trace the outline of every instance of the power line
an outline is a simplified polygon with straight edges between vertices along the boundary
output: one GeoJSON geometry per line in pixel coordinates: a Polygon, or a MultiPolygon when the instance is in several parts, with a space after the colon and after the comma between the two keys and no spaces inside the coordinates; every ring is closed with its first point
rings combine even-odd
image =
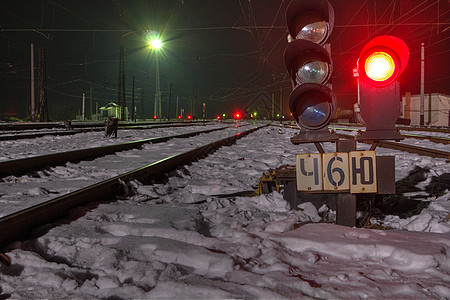
{"type": "MultiPolygon", "coordinates": [[[[129,29],[94,29],[72,28],[0,28],[0,32],[52,32],[86,32],[90,33],[101,32],[117,32],[134,33],[138,31],[129,29]]],[[[183,28],[173,28],[172,31],[191,31],[214,30],[246,30],[246,31],[267,29],[271,30],[275,29],[280,30],[286,30],[286,25],[234,25],[232,26],[197,27],[183,28]]],[[[397,23],[393,22],[391,23],[377,23],[355,24],[348,24],[334,25],[335,28],[347,28],[368,27],[391,26],[425,26],[429,25],[436,26],[446,25],[449,26],[450,22],[423,22],[397,23]]],[[[143,34],[146,31],[142,30],[143,34]]],[[[430,8],[428,7],[424,9],[430,8]]]]}

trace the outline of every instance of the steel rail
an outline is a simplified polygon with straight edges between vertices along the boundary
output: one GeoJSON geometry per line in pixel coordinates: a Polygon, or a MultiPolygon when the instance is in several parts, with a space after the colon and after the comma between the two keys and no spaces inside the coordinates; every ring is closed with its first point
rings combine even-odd
{"type": "MultiPolygon", "coordinates": [[[[0,123],[0,131],[30,130],[39,129],[66,128],[63,122],[42,122],[40,123],[0,123]]],[[[159,122],[155,123],[154,121],[146,122],[119,122],[120,126],[124,127],[133,126],[158,125],[177,124],[200,124],[209,122],[210,121],[205,121],[187,121],[163,122],[159,122]]],[[[102,128],[105,126],[104,122],[74,122],[71,124],[73,128],[102,128]]]]}
{"type": "MultiPolygon", "coordinates": [[[[428,140],[432,142],[437,143],[450,144],[450,139],[446,137],[438,137],[421,135],[417,134],[414,134],[400,133],[404,136],[408,138],[411,138],[423,140],[428,140]]],[[[332,126],[330,126],[329,129],[348,131],[358,131],[362,129],[360,129],[344,128],[332,126]]]]}
{"type": "Polygon", "coordinates": [[[208,133],[229,128],[229,126],[225,127],[217,128],[207,130],[175,135],[152,138],[105,146],[82,149],[56,153],[23,158],[4,161],[0,161],[0,178],[11,175],[18,175],[43,168],[47,166],[52,166],[61,165],[70,162],[75,162],[94,159],[103,156],[113,154],[120,151],[135,149],[140,147],[148,143],[162,143],[174,138],[186,138],[205,133],[208,133]]]}
{"type": "Polygon", "coordinates": [[[68,135],[72,135],[77,134],[83,132],[82,130],[72,130],[64,131],[60,130],[60,131],[45,132],[27,133],[16,133],[12,135],[11,134],[7,135],[0,135],[0,141],[10,141],[15,140],[28,139],[37,138],[45,136],[53,136],[68,135]]]}
{"type": "MultiPolygon", "coordinates": [[[[385,141],[379,141],[378,146],[391,149],[398,150],[421,155],[428,156],[435,158],[441,158],[450,159],[450,152],[428,148],[426,148],[400,143],[385,141]]],[[[337,136],[348,139],[353,139],[356,137],[352,135],[335,133],[337,136]]],[[[290,128],[296,128],[290,125],[285,125],[285,127],[290,128]]],[[[367,144],[371,144],[371,142],[363,142],[367,144]]],[[[272,125],[275,126],[277,125],[272,125]]]]}
{"type": "MultiPolygon", "coordinates": [[[[86,132],[99,131],[104,131],[104,125],[100,126],[88,127],[81,129],[52,131],[50,132],[40,132],[18,133],[8,134],[4,135],[0,135],[0,141],[18,140],[23,139],[28,139],[37,138],[45,136],[69,135],[73,135],[86,132]]],[[[131,129],[135,130],[139,129],[143,130],[150,129],[169,128],[176,127],[184,127],[200,125],[196,123],[185,123],[178,122],[176,123],[163,123],[155,125],[151,124],[146,125],[144,124],[140,125],[132,124],[127,124],[119,125],[117,128],[121,130],[126,129],[131,129]]]]}
{"type": "Polygon", "coordinates": [[[415,139],[424,140],[428,140],[435,143],[450,144],[450,138],[444,137],[425,136],[424,135],[410,134],[400,133],[406,137],[415,139]]]}
{"type": "MultiPolygon", "coordinates": [[[[400,130],[411,131],[421,131],[436,132],[449,133],[450,135],[450,128],[442,126],[443,127],[435,127],[431,126],[427,127],[423,126],[413,126],[397,125],[396,128],[400,130]]],[[[332,123],[331,126],[346,126],[361,127],[365,127],[365,125],[357,123],[332,123]]]]}
{"type": "MultiPolygon", "coordinates": [[[[443,151],[430,148],[427,148],[401,143],[386,141],[379,141],[378,146],[391,149],[403,151],[416,154],[427,156],[435,158],[441,158],[450,159],[450,152],[443,151]]],[[[354,139],[355,137],[353,135],[339,134],[335,134],[341,137],[349,139],[354,139]]],[[[371,144],[371,142],[363,142],[367,144],[371,144]]]]}
{"type": "Polygon", "coordinates": [[[450,134],[450,128],[434,127],[413,127],[401,126],[396,127],[400,130],[411,131],[418,131],[437,132],[446,133],[450,134]]]}
{"type": "Polygon", "coordinates": [[[152,179],[159,175],[172,171],[179,167],[193,162],[207,156],[223,146],[228,146],[233,144],[239,139],[267,125],[261,127],[257,127],[191,150],[180,154],[171,156],[143,167],[134,170],[70,193],[50,200],[4,217],[0,218],[0,247],[2,248],[12,242],[31,238],[32,231],[41,225],[47,224],[66,217],[71,209],[93,202],[112,201],[118,196],[122,195],[126,192],[124,186],[128,181],[137,180],[143,183],[150,183],[152,179]]]}
{"type": "MultiPolygon", "coordinates": [[[[445,137],[423,136],[415,134],[401,134],[406,137],[411,138],[424,140],[428,140],[432,142],[437,143],[450,144],[450,139],[446,137],[445,137]]],[[[349,131],[353,131],[360,130],[360,129],[340,128],[335,127],[333,126],[328,127],[331,129],[349,131]]],[[[300,129],[298,127],[291,125],[284,125],[285,128],[298,129],[300,129]]],[[[441,129],[444,131],[434,131],[437,132],[446,132],[445,129],[441,129]]],[[[343,138],[345,135],[344,133],[343,138]]],[[[275,126],[277,125],[272,125],[275,126]]],[[[433,130],[428,130],[431,131],[433,130]]]]}

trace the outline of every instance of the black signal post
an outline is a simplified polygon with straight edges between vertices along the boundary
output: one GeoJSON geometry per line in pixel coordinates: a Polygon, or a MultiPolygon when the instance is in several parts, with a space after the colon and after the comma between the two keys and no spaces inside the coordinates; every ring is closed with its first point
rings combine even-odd
{"type": "Polygon", "coordinates": [[[286,18],[290,41],[284,53],[285,64],[292,80],[293,90],[289,98],[289,104],[290,110],[300,129],[300,133],[291,139],[292,144],[313,143],[317,146],[319,142],[336,141],[337,137],[329,132],[328,125],[336,110],[337,106],[336,96],[331,88],[331,78],[333,67],[330,50],[330,46],[327,42],[332,31],[334,23],[334,9],[327,0],[292,0],[289,5],[286,12],[286,18]]]}
{"type": "Polygon", "coordinates": [[[356,195],[361,194],[371,201],[375,193],[388,194],[395,193],[395,158],[391,156],[376,156],[375,149],[379,140],[400,140],[404,138],[394,126],[400,114],[400,91],[398,79],[406,67],[409,57],[408,47],[401,39],[391,36],[380,36],[373,39],[363,47],[357,63],[360,89],[360,114],[366,126],[365,132],[353,140],[341,140],[328,130],[328,126],[337,108],[337,100],[331,85],[333,66],[328,40],[333,29],[335,16],[333,8],[327,0],[291,0],[286,11],[286,17],[289,43],[284,52],[285,65],[291,78],[293,89],[289,98],[289,108],[300,129],[299,133],[290,139],[293,144],[314,143],[320,153],[297,154],[296,158],[295,175],[281,167],[276,176],[285,186],[285,198],[294,206],[302,202],[314,202],[317,206],[322,204],[333,205],[336,209],[337,215],[336,224],[351,226],[356,226],[356,195]],[[324,153],[321,142],[336,142],[336,153],[324,153]],[[373,142],[370,151],[356,151],[356,141],[373,142]]]}

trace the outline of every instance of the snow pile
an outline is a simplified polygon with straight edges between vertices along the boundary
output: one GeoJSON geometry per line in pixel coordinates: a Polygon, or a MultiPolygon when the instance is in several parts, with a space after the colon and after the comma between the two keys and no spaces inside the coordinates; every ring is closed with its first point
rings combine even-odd
{"type": "Polygon", "coordinates": [[[442,196],[435,199],[419,214],[406,219],[402,219],[398,216],[394,216],[392,215],[388,216],[382,221],[384,225],[399,229],[405,229],[411,231],[436,232],[437,233],[446,233],[450,232],[450,203],[449,194],[447,193],[442,196]]]}

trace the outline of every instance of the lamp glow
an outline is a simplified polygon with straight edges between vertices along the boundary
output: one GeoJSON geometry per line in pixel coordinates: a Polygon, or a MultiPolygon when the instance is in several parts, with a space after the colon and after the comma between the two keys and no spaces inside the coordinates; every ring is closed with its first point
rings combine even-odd
{"type": "Polygon", "coordinates": [[[157,39],[152,39],[150,42],[150,46],[155,49],[160,49],[162,47],[162,43],[161,40],[157,39]]]}
{"type": "Polygon", "coordinates": [[[365,71],[368,77],[373,80],[379,82],[385,81],[391,78],[394,74],[396,70],[396,65],[394,60],[391,55],[385,52],[374,52],[368,56],[365,62],[365,71]]]}
{"type": "Polygon", "coordinates": [[[160,36],[158,32],[154,31],[147,31],[146,36],[147,45],[156,50],[162,48],[162,41],[160,36]]]}

